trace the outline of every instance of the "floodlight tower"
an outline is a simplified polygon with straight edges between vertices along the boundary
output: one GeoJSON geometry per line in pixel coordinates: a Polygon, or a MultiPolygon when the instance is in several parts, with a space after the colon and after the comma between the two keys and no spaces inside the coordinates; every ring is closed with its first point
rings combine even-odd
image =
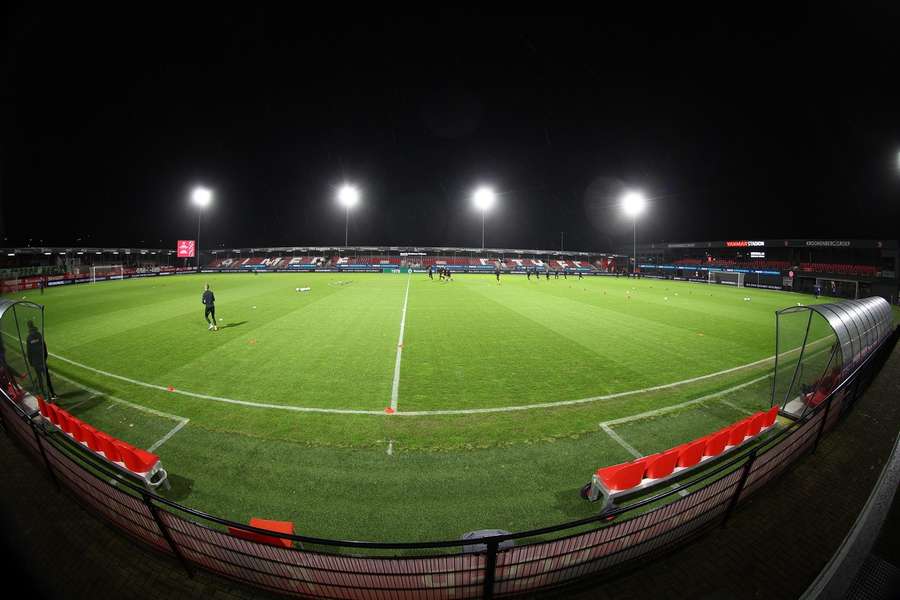
{"type": "Polygon", "coordinates": [[[191,193],[191,200],[194,205],[198,207],[198,230],[196,248],[196,258],[197,270],[199,273],[200,267],[200,228],[202,211],[211,204],[212,198],[212,190],[202,186],[196,186],[191,193]]]}
{"type": "Polygon", "coordinates": [[[633,254],[634,264],[632,268],[632,276],[636,273],[637,264],[636,243],[636,222],[637,216],[643,212],[646,206],[646,199],[640,192],[634,191],[629,191],[622,198],[621,204],[625,214],[632,217],[633,223],[633,254]]]}
{"type": "Polygon", "coordinates": [[[354,186],[349,184],[345,184],[339,189],[337,197],[340,204],[344,206],[346,210],[345,225],[345,248],[348,247],[349,219],[349,210],[358,203],[360,196],[360,191],[354,186]]]}
{"type": "Polygon", "coordinates": [[[482,186],[477,189],[476,190],[473,195],[473,202],[475,206],[481,210],[482,218],[482,238],[481,249],[483,250],[485,246],[485,212],[491,208],[494,204],[497,196],[491,188],[482,186]]]}

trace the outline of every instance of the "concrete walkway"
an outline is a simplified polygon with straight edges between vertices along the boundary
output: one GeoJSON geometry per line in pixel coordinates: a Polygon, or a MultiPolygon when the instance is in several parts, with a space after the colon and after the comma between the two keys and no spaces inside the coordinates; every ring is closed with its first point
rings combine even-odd
{"type": "MultiPolygon", "coordinates": [[[[761,490],[735,513],[726,528],[717,528],[677,551],[612,580],[595,581],[551,594],[556,597],[643,598],[798,598],[838,547],[867,498],[900,429],[900,348],[895,348],[877,378],[841,424],[822,441],[816,454],[804,457],[785,475],[761,490]]],[[[58,492],[39,466],[32,464],[6,435],[0,435],[0,468],[3,474],[3,493],[0,497],[0,534],[5,556],[2,565],[8,588],[17,583],[31,589],[28,598],[223,598],[268,598],[272,596],[199,571],[193,580],[172,560],[141,547],[85,511],[68,494],[58,492]]],[[[884,526],[896,530],[895,522],[884,526]]]]}

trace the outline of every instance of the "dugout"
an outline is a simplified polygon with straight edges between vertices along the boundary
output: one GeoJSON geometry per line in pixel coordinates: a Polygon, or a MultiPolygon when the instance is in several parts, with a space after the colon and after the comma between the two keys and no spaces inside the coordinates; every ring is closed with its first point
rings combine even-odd
{"type": "Polygon", "coordinates": [[[772,405],[779,405],[781,414],[796,419],[803,418],[825,400],[832,391],[872,352],[892,334],[893,323],[890,305],[881,296],[808,306],[800,305],[776,311],[776,343],[775,366],[772,388],[772,405]]]}
{"type": "Polygon", "coordinates": [[[24,300],[0,299],[0,385],[10,398],[17,402],[27,414],[38,410],[34,398],[38,395],[49,398],[48,382],[44,349],[44,306],[24,300]]]}

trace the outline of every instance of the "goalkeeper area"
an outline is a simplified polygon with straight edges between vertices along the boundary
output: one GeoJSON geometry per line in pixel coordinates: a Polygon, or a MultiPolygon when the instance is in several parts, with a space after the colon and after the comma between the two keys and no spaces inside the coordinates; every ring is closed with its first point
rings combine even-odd
{"type": "MultiPolygon", "coordinates": [[[[15,295],[44,305],[44,332],[58,405],[92,426],[161,456],[172,488],[158,492],[181,504],[243,523],[254,516],[295,522],[297,533],[308,536],[379,541],[412,541],[453,538],[475,529],[525,530],[591,516],[596,510],[577,493],[593,470],[690,441],[770,406],[775,348],[775,310],[817,302],[809,295],[693,282],[607,277],[545,279],[471,274],[444,281],[419,273],[365,274],[270,273],[185,275],[100,282],[15,295]],[[219,331],[208,331],[199,297],[207,282],[215,294],[219,331]]],[[[119,266],[109,265],[97,271],[111,278],[119,266]]]]}

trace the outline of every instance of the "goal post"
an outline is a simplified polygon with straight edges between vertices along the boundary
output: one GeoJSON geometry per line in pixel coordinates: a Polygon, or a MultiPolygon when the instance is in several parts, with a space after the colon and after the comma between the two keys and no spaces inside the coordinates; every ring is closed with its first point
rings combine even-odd
{"type": "Polygon", "coordinates": [[[712,283],[730,285],[738,287],[744,287],[745,273],[739,272],[713,271],[711,269],[708,273],[708,283],[712,283]]]}
{"type": "Polygon", "coordinates": [[[95,283],[98,281],[119,279],[120,280],[124,279],[124,266],[120,264],[118,265],[99,265],[91,266],[91,283],[95,283]]]}

